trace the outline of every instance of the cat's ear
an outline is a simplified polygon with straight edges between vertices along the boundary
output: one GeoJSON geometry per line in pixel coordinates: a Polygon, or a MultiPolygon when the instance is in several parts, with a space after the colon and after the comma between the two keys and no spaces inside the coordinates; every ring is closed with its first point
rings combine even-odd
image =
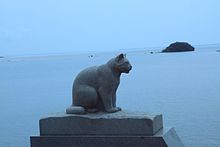
{"type": "Polygon", "coordinates": [[[118,62],[122,60],[124,58],[124,54],[121,54],[117,56],[116,59],[118,62]]]}

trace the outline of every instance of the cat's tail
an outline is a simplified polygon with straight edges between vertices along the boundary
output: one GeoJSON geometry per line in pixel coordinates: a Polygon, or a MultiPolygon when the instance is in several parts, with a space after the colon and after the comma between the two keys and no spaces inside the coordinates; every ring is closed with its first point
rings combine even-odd
{"type": "Polygon", "coordinates": [[[69,114],[86,114],[86,112],[84,108],[80,106],[72,106],[72,105],[66,109],[66,113],[69,114]]]}

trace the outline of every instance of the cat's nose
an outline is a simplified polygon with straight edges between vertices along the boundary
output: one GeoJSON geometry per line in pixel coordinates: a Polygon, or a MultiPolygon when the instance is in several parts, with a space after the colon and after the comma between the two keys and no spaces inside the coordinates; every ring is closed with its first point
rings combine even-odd
{"type": "Polygon", "coordinates": [[[131,71],[132,67],[130,64],[130,69],[131,71]]]}

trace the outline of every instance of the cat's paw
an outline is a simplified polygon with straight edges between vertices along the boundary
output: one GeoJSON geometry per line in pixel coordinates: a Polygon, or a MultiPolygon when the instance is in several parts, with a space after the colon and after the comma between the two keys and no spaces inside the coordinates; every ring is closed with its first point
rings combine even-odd
{"type": "Polygon", "coordinates": [[[94,108],[92,109],[85,109],[86,112],[90,113],[94,113],[98,112],[98,109],[94,108]]]}
{"type": "Polygon", "coordinates": [[[107,110],[108,113],[112,113],[116,112],[121,111],[121,108],[117,107],[113,107],[115,108],[111,108],[107,110]]]}
{"type": "Polygon", "coordinates": [[[117,107],[115,108],[119,111],[123,110],[119,107],[117,107]]]}

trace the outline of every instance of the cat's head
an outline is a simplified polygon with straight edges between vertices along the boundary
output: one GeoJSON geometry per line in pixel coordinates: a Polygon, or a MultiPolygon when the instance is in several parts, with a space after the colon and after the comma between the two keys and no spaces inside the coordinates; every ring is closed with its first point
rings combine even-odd
{"type": "Polygon", "coordinates": [[[132,66],[126,57],[126,55],[125,54],[121,54],[119,55],[115,58],[116,65],[115,63],[116,68],[115,66],[115,68],[121,73],[129,73],[129,72],[132,68],[132,66]]]}

